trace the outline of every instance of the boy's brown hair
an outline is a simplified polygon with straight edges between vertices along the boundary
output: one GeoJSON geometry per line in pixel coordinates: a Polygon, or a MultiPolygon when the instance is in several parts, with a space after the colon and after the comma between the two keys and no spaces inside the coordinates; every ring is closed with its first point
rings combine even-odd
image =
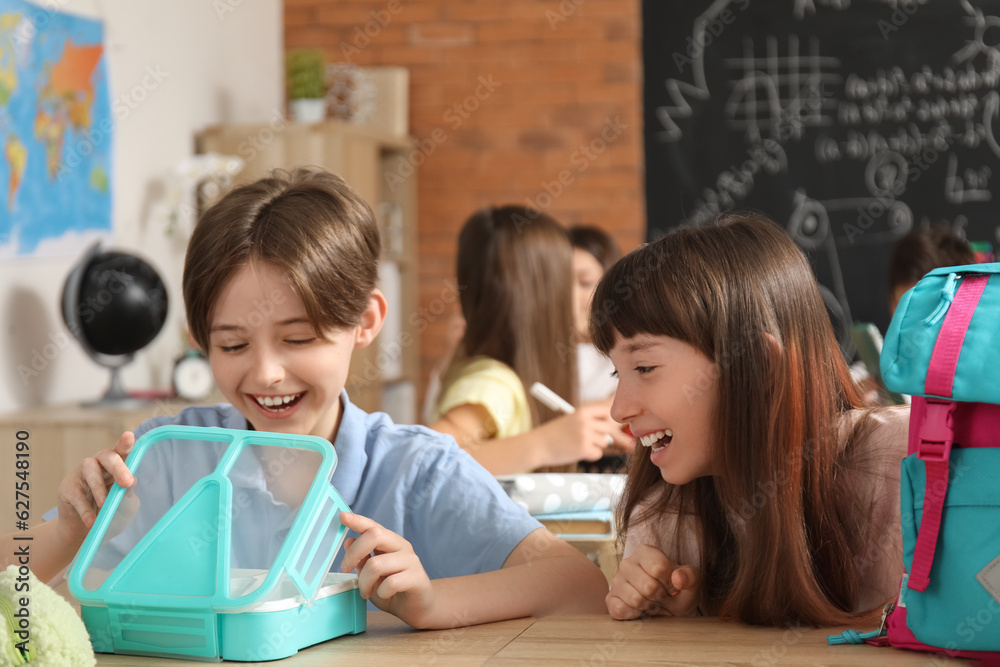
{"type": "Polygon", "coordinates": [[[239,268],[253,262],[267,262],[284,271],[293,288],[303,301],[310,320],[320,337],[329,330],[356,326],[377,281],[380,238],[372,208],[340,177],[314,166],[286,171],[278,169],[255,182],[235,188],[205,212],[197,223],[187,248],[183,276],[183,292],[190,333],[197,344],[207,352],[212,311],[221,291],[239,268]]]}

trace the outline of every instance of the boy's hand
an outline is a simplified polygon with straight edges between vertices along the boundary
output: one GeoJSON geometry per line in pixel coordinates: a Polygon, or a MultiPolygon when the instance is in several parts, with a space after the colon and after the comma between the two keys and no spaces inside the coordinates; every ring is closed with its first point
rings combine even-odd
{"type": "Polygon", "coordinates": [[[699,569],[689,566],[678,566],[659,549],[650,545],[640,545],[634,554],[622,561],[606,599],[609,615],[620,620],[631,620],[642,616],[663,615],[680,616],[693,614],[697,606],[700,583],[699,569]]]}
{"type": "Polygon", "coordinates": [[[347,538],[341,568],[345,573],[357,569],[361,597],[372,601],[380,609],[393,614],[413,627],[425,627],[432,614],[435,598],[431,582],[409,542],[400,536],[368,518],[352,513],[342,512],[339,517],[343,525],[359,534],[358,538],[347,538]]]}
{"type": "Polygon", "coordinates": [[[111,450],[103,450],[94,456],[83,459],[62,481],[59,488],[58,503],[59,525],[63,540],[68,544],[78,546],[94,523],[98,512],[106,500],[109,488],[116,482],[126,489],[134,483],[134,478],[125,463],[125,459],[134,445],[135,439],[133,432],[125,431],[111,450]]]}

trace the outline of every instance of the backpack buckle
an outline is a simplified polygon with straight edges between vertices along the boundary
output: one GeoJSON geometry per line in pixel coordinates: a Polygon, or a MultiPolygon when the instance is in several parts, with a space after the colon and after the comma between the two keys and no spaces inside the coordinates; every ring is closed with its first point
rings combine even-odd
{"type": "Polygon", "coordinates": [[[928,397],[925,401],[925,415],[924,420],[920,428],[917,455],[920,460],[931,462],[944,462],[948,461],[954,438],[953,423],[953,413],[956,405],[955,401],[950,401],[928,397]]]}

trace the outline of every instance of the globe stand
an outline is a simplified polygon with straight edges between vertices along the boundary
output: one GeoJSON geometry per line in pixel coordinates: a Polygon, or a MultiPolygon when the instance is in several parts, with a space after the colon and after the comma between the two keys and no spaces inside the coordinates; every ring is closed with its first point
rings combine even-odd
{"type": "Polygon", "coordinates": [[[129,396],[125,390],[120,376],[120,367],[112,367],[111,371],[110,384],[102,398],[96,401],[82,403],[83,408],[109,408],[125,410],[140,408],[148,405],[150,401],[129,396]]]}

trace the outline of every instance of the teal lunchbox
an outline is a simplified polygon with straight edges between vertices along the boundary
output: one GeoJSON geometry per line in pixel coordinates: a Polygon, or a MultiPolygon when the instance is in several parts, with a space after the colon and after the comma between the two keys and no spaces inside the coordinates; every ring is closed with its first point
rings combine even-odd
{"type": "Polygon", "coordinates": [[[329,482],[337,461],[333,447],[323,438],[217,428],[170,426],[150,430],[135,445],[126,462],[136,481],[126,490],[115,484],[71,567],[68,588],[81,604],[81,613],[95,651],[219,662],[223,660],[258,661],[285,658],[314,643],[366,630],[366,606],[357,589],[357,575],[328,572],[348,530],[339,522],[339,512],[351,510],[329,482]]]}

